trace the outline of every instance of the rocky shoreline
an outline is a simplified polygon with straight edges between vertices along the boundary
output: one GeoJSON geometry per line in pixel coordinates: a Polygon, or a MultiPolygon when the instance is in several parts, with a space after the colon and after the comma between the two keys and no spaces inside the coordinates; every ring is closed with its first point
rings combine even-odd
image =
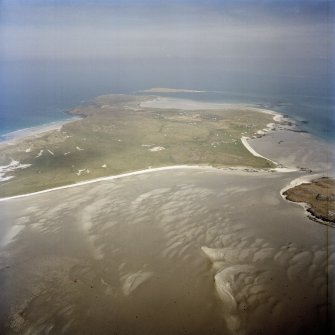
{"type": "Polygon", "coordinates": [[[332,227],[335,227],[335,178],[323,177],[314,180],[309,183],[304,183],[287,190],[283,194],[289,201],[301,203],[305,203],[307,207],[306,210],[313,216],[308,216],[312,219],[318,222],[328,224],[332,227]]]}

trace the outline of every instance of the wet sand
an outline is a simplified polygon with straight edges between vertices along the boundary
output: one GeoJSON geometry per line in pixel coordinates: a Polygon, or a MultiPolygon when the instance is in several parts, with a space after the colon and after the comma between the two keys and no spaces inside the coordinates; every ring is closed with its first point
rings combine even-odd
{"type": "Polygon", "coordinates": [[[249,140],[249,144],[256,150],[256,152],[270,159],[272,159],[290,168],[302,168],[307,170],[311,170],[316,173],[321,172],[330,175],[334,175],[335,159],[335,145],[317,138],[307,133],[297,132],[283,128],[272,132],[270,132],[264,137],[249,140]]]}
{"type": "Polygon", "coordinates": [[[6,202],[10,200],[23,198],[32,196],[33,195],[43,194],[56,191],[69,189],[70,188],[92,184],[103,181],[109,181],[126,177],[139,175],[149,173],[160,171],[167,171],[179,169],[192,169],[196,168],[201,169],[206,169],[208,170],[213,168],[205,165],[200,166],[192,165],[177,165],[175,166],[171,166],[155,168],[150,168],[142,170],[135,171],[122,174],[105,177],[98,178],[76,183],[72,184],[44,190],[31,193],[23,194],[4,198],[0,198],[0,202],[6,202]]]}
{"type": "Polygon", "coordinates": [[[1,229],[1,333],[40,334],[109,333],[126,334],[251,334],[260,331],[273,334],[319,333],[327,315],[327,285],[326,262],[335,257],[333,231],[306,218],[300,207],[285,201],[278,191],[300,173],[244,172],[181,168],[180,170],[155,172],[68,189],[0,203],[0,209],[6,223],[1,229]]]}
{"type": "MultiPolygon", "coordinates": [[[[148,108],[171,109],[194,110],[207,110],[224,109],[231,108],[235,109],[240,108],[246,109],[247,108],[246,104],[228,103],[222,103],[204,102],[192,100],[176,98],[166,97],[158,97],[156,98],[141,102],[140,105],[143,108],[148,108]]],[[[263,109],[257,108],[258,112],[263,109]]],[[[256,110],[256,108],[248,108],[256,110]]],[[[269,113],[270,111],[263,110],[269,113]]]]}

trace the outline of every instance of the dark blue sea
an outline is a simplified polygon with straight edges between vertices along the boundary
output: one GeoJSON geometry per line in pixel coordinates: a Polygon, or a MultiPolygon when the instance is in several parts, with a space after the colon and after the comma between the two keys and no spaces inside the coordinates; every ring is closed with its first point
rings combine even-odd
{"type": "Polygon", "coordinates": [[[16,130],[44,124],[69,118],[65,111],[77,105],[88,101],[96,96],[108,93],[135,93],[140,90],[156,87],[180,88],[211,91],[207,93],[170,94],[170,96],[199,100],[256,104],[263,104],[274,110],[286,114],[297,121],[300,128],[328,141],[335,142],[335,100],[331,74],[326,71],[317,74],[311,73],[288,76],[265,70],[252,73],[239,72],[222,69],[216,64],[193,61],[179,60],[170,61],[166,60],[149,61],[143,60],[84,61],[80,62],[68,61],[36,61],[0,61],[0,136],[16,130]]]}

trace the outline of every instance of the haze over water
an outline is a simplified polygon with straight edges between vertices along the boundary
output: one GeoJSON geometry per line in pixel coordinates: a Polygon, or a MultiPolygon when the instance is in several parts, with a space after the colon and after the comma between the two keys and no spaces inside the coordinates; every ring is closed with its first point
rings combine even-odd
{"type": "Polygon", "coordinates": [[[0,6],[0,46],[2,50],[0,60],[0,134],[56,120],[67,118],[63,111],[99,95],[107,93],[129,93],[153,87],[168,87],[212,91],[216,93],[185,95],[189,98],[223,101],[272,104],[280,102],[285,104],[284,112],[297,119],[310,122],[302,125],[306,130],[327,139],[334,139],[334,104],[333,81],[334,74],[332,41],[333,33],[333,4],[328,1],[188,1],[174,1],[167,3],[156,1],[60,1],[36,1],[1,1],[0,6]]]}

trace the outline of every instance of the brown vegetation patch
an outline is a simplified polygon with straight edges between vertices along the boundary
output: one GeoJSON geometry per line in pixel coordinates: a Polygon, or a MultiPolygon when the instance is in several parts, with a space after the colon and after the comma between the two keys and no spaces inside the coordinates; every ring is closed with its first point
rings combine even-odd
{"type": "Polygon", "coordinates": [[[288,190],[284,194],[288,200],[295,202],[301,202],[306,203],[311,207],[307,210],[316,217],[323,220],[331,222],[335,222],[335,179],[325,177],[313,181],[310,183],[305,183],[288,190]]]}

